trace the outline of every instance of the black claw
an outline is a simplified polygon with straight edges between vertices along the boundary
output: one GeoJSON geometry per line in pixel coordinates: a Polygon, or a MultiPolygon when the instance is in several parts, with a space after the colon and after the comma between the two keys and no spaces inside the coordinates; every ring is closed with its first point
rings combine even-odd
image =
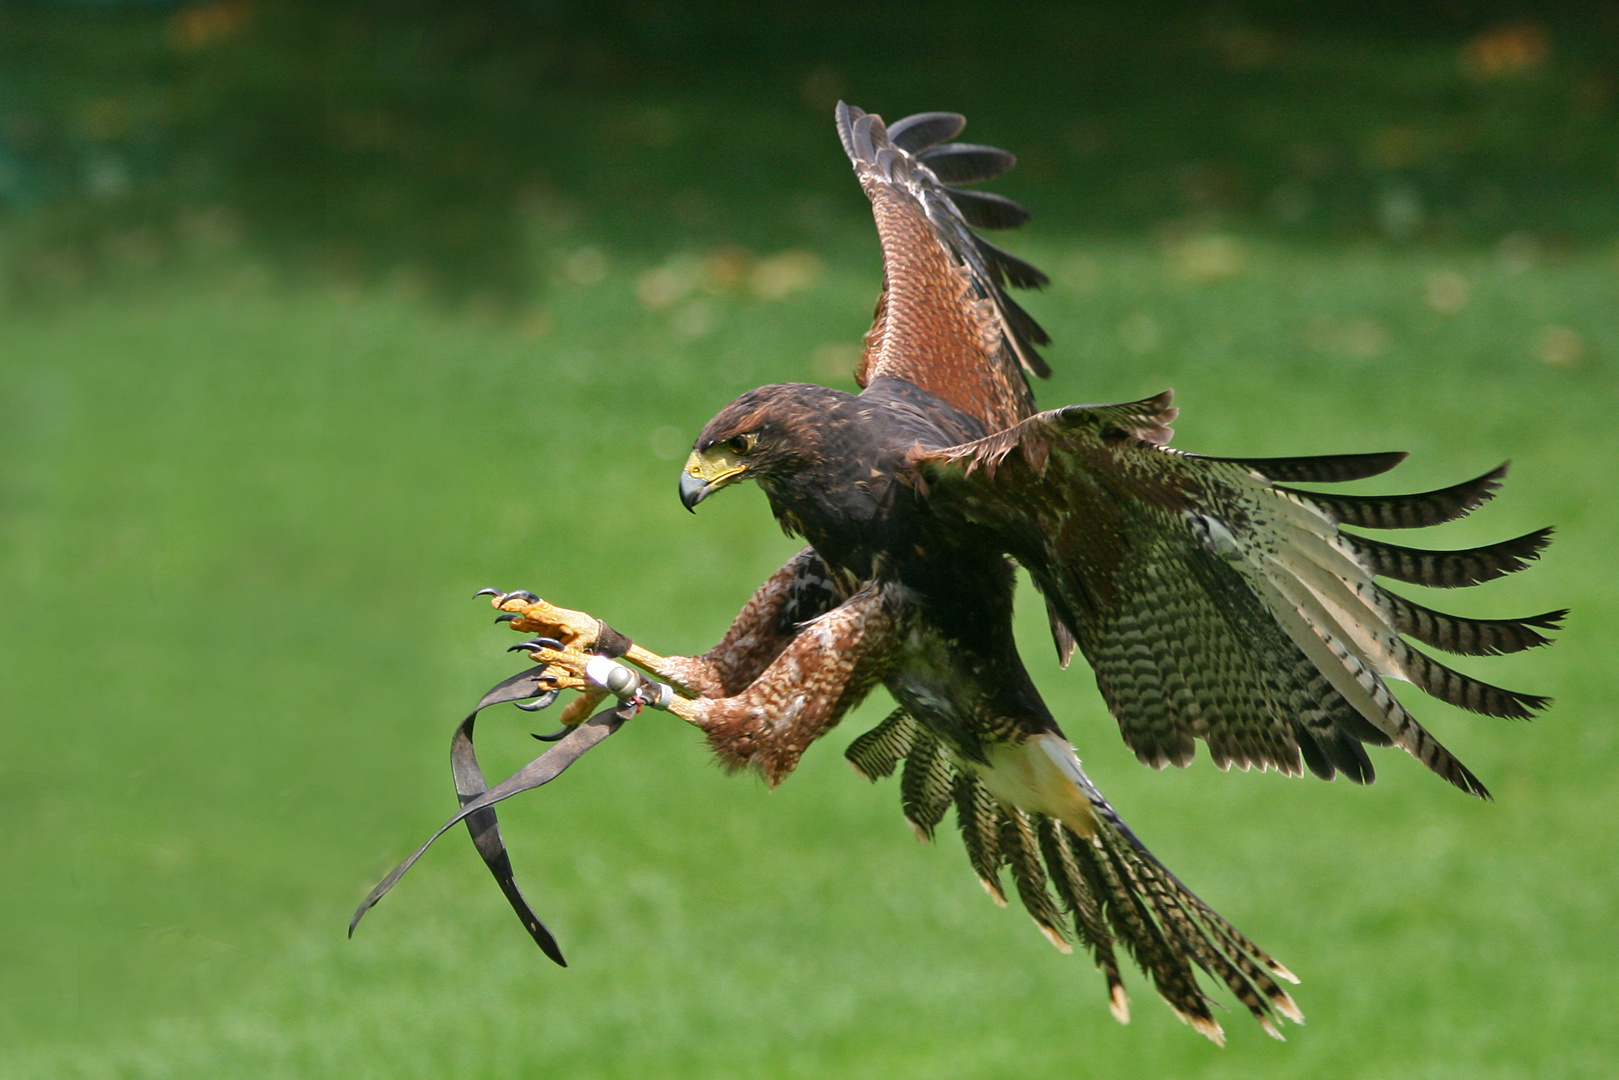
{"type": "Polygon", "coordinates": [[[561,651],[563,647],[561,643],[552,638],[537,638],[509,647],[506,651],[511,652],[522,651],[533,652],[542,648],[557,651],[561,651]]]}
{"type": "Polygon", "coordinates": [[[518,613],[510,612],[503,612],[495,617],[495,623],[511,622],[519,617],[518,613]]]}
{"type": "Polygon", "coordinates": [[[535,733],[531,733],[533,738],[539,741],[550,742],[558,741],[574,730],[571,726],[565,726],[556,732],[546,735],[535,733]]]}
{"type": "Polygon", "coordinates": [[[475,598],[486,595],[491,596],[503,596],[500,590],[493,588],[484,588],[473,594],[475,598]]]}
{"type": "Polygon", "coordinates": [[[535,594],[526,590],[517,590],[505,594],[502,599],[503,601],[516,598],[529,603],[537,602],[540,598],[535,594]]]}
{"type": "Polygon", "coordinates": [[[538,696],[531,702],[514,702],[516,707],[525,711],[534,712],[540,711],[550,706],[560,694],[560,690],[552,689],[538,696]]]}

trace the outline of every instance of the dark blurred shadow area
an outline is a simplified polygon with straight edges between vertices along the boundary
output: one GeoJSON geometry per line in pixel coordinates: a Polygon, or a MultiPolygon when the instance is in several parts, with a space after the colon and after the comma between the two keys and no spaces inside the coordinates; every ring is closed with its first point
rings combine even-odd
{"type": "Polygon", "coordinates": [[[1032,204],[1044,235],[1128,233],[1207,223],[1317,242],[1551,247],[1610,242],[1619,224],[1619,3],[1119,3],[1076,5],[498,0],[489,3],[214,0],[203,3],[26,3],[0,2],[0,281],[6,303],[44,302],[229,254],[274,276],[319,277],[354,286],[385,282],[454,304],[476,297],[506,307],[544,290],[557,251],[661,252],[684,246],[816,250],[862,229],[863,205],[836,144],[830,110],[840,96],[892,118],[927,107],[966,112],[972,137],[1015,148],[1023,164],[1002,189],[1032,204]]]}

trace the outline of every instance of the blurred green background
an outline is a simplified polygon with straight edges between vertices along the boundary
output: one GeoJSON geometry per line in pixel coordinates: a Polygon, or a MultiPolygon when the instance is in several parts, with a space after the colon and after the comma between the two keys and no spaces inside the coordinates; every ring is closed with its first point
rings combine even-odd
{"type": "MultiPolygon", "coordinates": [[[[1609,3],[939,5],[820,3],[6,3],[0,4],[0,1077],[1043,1077],[1611,1077],[1618,1070],[1614,642],[1619,326],[1619,6],[1609,3]],[[1028,306],[1056,338],[1043,404],[1131,399],[1174,385],[1184,410],[1177,446],[1228,455],[1411,449],[1400,490],[1454,482],[1513,457],[1514,479],[1486,511],[1427,542],[1458,547],[1557,523],[1560,540],[1530,573],[1434,605],[1486,616],[1575,608],[1555,649],[1459,667],[1559,700],[1532,725],[1474,717],[1416,696],[1417,712],[1497,793],[1473,802],[1389,751],[1376,786],[1140,768],[1123,748],[1084,668],[1058,672],[1035,603],[1023,603],[1025,654],[1094,777],[1167,865],[1305,979],[1297,997],[1311,1022],[1277,1045],[1234,1013],[1223,1052],[1181,1028],[1137,978],[1132,1026],[1113,1024],[1096,974],[984,899],[953,836],[922,848],[899,818],[896,786],[859,782],[838,752],[888,705],[881,692],[776,792],[712,769],[698,737],[665,718],[643,718],[557,784],[502,812],[521,879],[574,965],[557,970],[531,946],[459,832],[432,852],[348,942],[343,925],[367,887],[454,808],[444,751],[454,722],[481,691],[515,669],[476,587],[529,587],[672,653],[709,646],[753,586],[792,551],[751,488],[682,512],[675,473],[693,432],[735,393],[770,380],[847,381],[878,284],[876,240],[830,122],[838,97],[889,117],[941,107],[969,115],[968,137],[1016,150],[1021,166],[997,187],[1036,213],[1010,245],[1054,275],[1028,306]]],[[[480,726],[486,770],[504,776],[550,721],[500,709],[480,726]]]]}

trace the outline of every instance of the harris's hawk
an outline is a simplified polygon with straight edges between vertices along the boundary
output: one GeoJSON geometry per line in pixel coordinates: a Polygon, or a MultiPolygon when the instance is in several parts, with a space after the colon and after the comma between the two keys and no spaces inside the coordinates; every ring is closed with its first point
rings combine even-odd
{"type": "MultiPolygon", "coordinates": [[[[808,384],[767,385],[728,404],[702,429],[679,482],[688,509],[738,480],[757,481],[782,527],[808,544],[753,594],[720,642],[702,656],[657,656],[589,615],[556,607],[526,592],[489,593],[539,665],[500,684],[478,705],[526,700],[542,708],[563,688],[584,692],[565,710],[558,744],[507,781],[487,789],[472,752],[472,715],[457,729],[452,754],[461,819],[535,940],[560,963],[558,947],[517,890],[491,805],[546,782],[643,706],[666,709],[700,728],[723,763],[780,782],[809,746],[880,685],[899,707],[846,750],[855,769],[874,780],[899,770],[904,816],[928,837],[953,807],[971,865],[989,895],[1004,905],[1006,876],[1042,933],[1063,952],[1078,941],[1103,971],[1114,1015],[1129,1017],[1118,952],[1121,945],[1177,1013],[1210,1039],[1224,1039],[1198,972],[1227,987],[1273,1036],[1277,1018],[1303,1019],[1279,981],[1294,977],[1191,892],[1149,852],[1096,788],[1022,665],[1011,628],[1016,564],[1026,568],[1044,597],[1062,663],[1081,650],[1127,743],[1144,764],[1186,766],[1200,738],[1217,765],[1373,780],[1367,746],[1399,746],[1461,790],[1487,798],[1485,786],[1411,715],[1386,685],[1397,678],[1456,706],[1496,716],[1527,717],[1547,699],[1494,687],[1448,668],[1411,642],[1470,656],[1543,646],[1564,612],[1506,620],[1469,619],[1433,611],[1386,589],[1377,578],[1441,587],[1471,586],[1523,568],[1548,543],[1549,529],[1473,550],[1411,549],[1350,531],[1426,527],[1466,515],[1495,493],[1506,467],[1443,490],[1396,496],[1337,495],[1296,487],[1370,478],[1399,464],[1402,453],[1254,459],[1206,457],[1170,448],[1170,393],[1127,404],[1035,410],[1026,375],[1046,376],[1044,331],[1005,291],[1044,285],[1045,274],[975,232],[1020,225],[1028,213],[1006,198],[965,188],[1009,170],[1011,153],[955,140],[965,121],[951,112],[914,115],[894,124],[840,103],[837,131],[874,210],[884,259],[884,285],[857,375],[858,395],[808,384]]],[[[420,849],[366,899],[356,921],[421,853],[420,849]]]]}

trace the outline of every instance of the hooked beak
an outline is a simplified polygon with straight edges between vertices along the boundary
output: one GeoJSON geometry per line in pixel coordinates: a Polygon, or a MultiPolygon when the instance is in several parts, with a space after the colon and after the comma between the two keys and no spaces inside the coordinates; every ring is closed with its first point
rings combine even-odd
{"type": "Polygon", "coordinates": [[[694,513],[696,505],[702,501],[715,489],[713,485],[700,477],[689,472],[683,471],[680,480],[679,489],[681,502],[688,510],[694,513]]]}
{"type": "Polygon", "coordinates": [[[733,482],[745,472],[747,466],[729,452],[714,447],[705,454],[694,450],[683,468],[679,486],[681,503],[694,514],[696,505],[716,491],[733,482]]]}

